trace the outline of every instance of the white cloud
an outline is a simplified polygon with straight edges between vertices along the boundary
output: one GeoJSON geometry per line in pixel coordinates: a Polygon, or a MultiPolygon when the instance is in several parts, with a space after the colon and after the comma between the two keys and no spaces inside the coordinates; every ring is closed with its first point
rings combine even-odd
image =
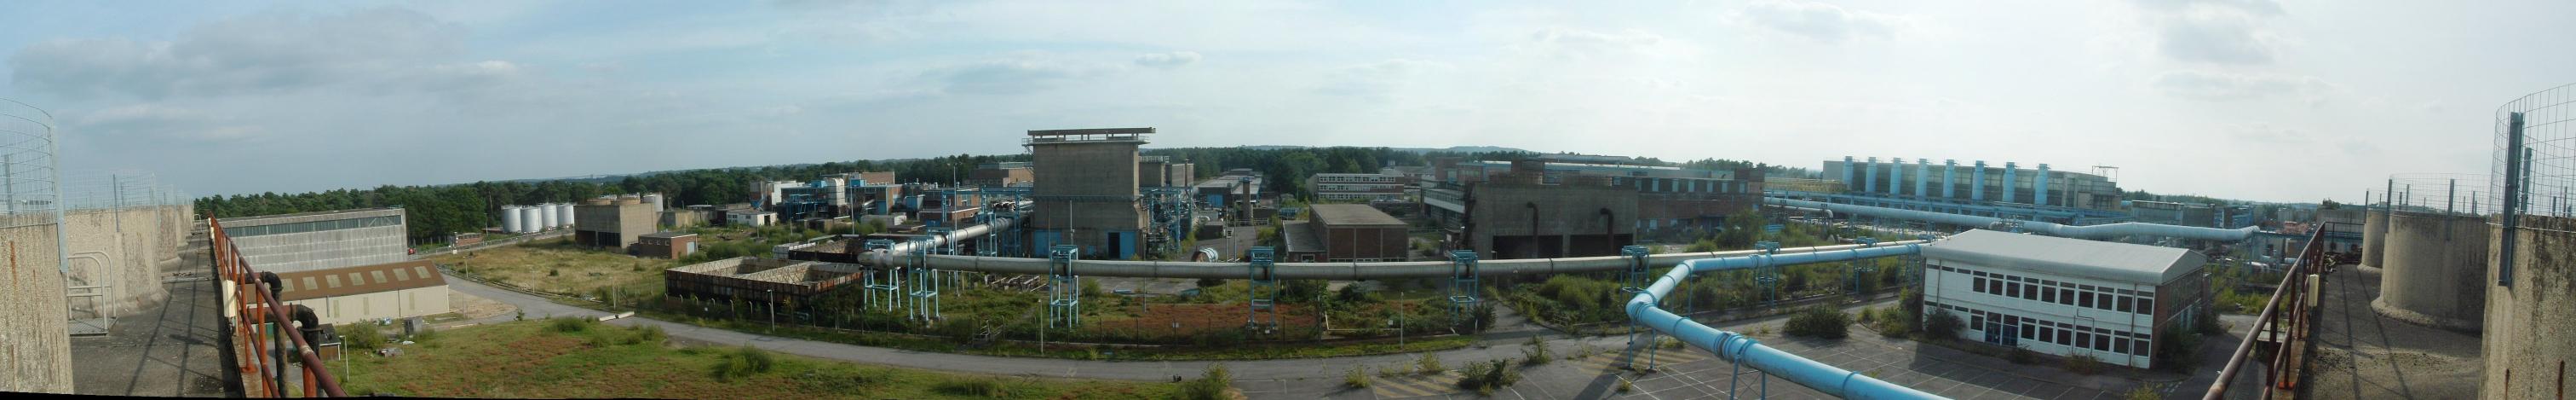
{"type": "Polygon", "coordinates": [[[2237,74],[2191,70],[2163,72],[2150,83],[2155,89],[2168,95],[2197,100],[2242,100],[2286,96],[2295,96],[2314,101],[2341,91],[2340,86],[2316,77],[2263,74],[2237,74]]]}
{"type": "Polygon", "coordinates": [[[375,78],[433,62],[437,58],[456,53],[462,44],[453,28],[417,12],[399,8],[376,8],[315,17],[276,11],[228,18],[191,28],[174,41],[145,42],[119,38],[52,39],[21,49],[9,57],[13,83],[38,90],[81,97],[116,96],[150,99],[178,96],[295,91],[375,78]]]}
{"type": "Polygon", "coordinates": [[[1525,42],[1518,44],[1524,48],[1552,56],[1570,58],[1585,58],[1617,53],[1633,53],[1653,55],[1660,55],[1673,41],[1666,37],[1645,31],[1632,29],[1612,33],[1562,27],[1546,27],[1532,33],[1525,42]]]}
{"type": "Polygon", "coordinates": [[[1836,5],[1792,0],[1764,0],[1746,6],[1736,13],[1736,18],[1766,28],[1825,42],[1839,42],[1862,38],[1890,38],[1905,22],[1902,18],[1866,11],[1848,10],[1836,5]]]}
{"type": "Polygon", "coordinates": [[[1455,69],[1452,65],[1431,61],[1411,59],[1392,59],[1371,63],[1337,68],[1327,73],[1325,84],[1318,88],[1318,92],[1329,95],[1381,99],[1387,98],[1410,83],[1417,76],[1428,72],[1455,69]]]}
{"type": "Polygon", "coordinates": [[[1190,51],[1177,51],[1166,53],[1153,53],[1140,56],[1133,60],[1136,65],[1155,68],[1168,69],[1176,68],[1194,63],[1203,57],[1198,53],[1190,51]]]}
{"type": "Polygon", "coordinates": [[[2265,0],[2141,0],[2136,2],[2146,12],[2145,17],[2156,43],[2156,53],[2167,59],[2185,62],[2230,65],[2261,65],[2272,64],[2281,57],[2281,50],[2290,40],[2270,26],[2286,14],[2278,4],[2265,0]]]}
{"type": "Polygon", "coordinates": [[[1019,95],[1049,90],[1087,74],[1084,70],[1055,61],[1030,58],[993,60],[940,68],[924,72],[921,76],[935,82],[943,93],[979,95],[1019,95]]]}
{"type": "Polygon", "coordinates": [[[215,143],[233,143],[265,139],[270,132],[265,128],[241,122],[229,115],[219,115],[202,110],[147,103],[118,106],[85,113],[70,118],[65,134],[94,135],[105,139],[139,144],[168,143],[208,144],[215,143]]]}

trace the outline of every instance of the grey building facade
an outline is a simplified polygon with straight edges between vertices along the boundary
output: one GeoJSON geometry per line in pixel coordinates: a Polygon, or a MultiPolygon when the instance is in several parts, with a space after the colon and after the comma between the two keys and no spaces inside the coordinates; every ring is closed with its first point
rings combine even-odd
{"type": "Polygon", "coordinates": [[[378,208],[223,219],[226,232],[248,263],[264,271],[283,273],[379,264],[406,261],[408,252],[404,209],[398,208],[378,208]]]}

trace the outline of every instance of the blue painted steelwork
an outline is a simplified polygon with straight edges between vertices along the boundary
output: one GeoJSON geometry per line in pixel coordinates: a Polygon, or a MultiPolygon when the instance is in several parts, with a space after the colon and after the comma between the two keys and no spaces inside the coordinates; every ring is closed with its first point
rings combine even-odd
{"type": "Polygon", "coordinates": [[[1861,189],[1859,192],[1867,193],[1872,191],[1877,183],[1877,169],[1878,161],[1877,157],[1867,157],[1867,168],[1864,172],[1866,179],[1859,185],[1861,189]]]}
{"type": "MultiPolygon", "coordinates": [[[[894,311],[902,301],[902,283],[900,268],[885,268],[878,270],[869,270],[864,272],[863,289],[865,289],[863,300],[867,305],[888,312],[894,311]]],[[[893,241],[882,239],[864,241],[864,248],[871,252],[883,251],[892,247],[893,241]]]]}
{"type": "Polygon", "coordinates": [[[1835,397],[1859,399],[1940,399],[1938,396],[1804,358],[1764,345],[1742,334],[1715,329],[1659,308],[1658,302],[1694,273],[1779,267],[1789,265],[1846,261],[1918,254],[1920,244],[1904,244],[1892,246],[1791,254],[1769,254],[1685,261],[1633,297],[1624,307],[1633,322],[1675,337],[1685,344],[1715,353],[1722,358],[1772,374],[1835,397]]]}
{"type": "Polygon", "coordinates": [[[1944,183],[1941,197],[1951,199],[1956,199],[1956,184],[1955,180],[1958,167],[1958,163],[1953,159],[1945,160],[1946,171],[1943,180],[1944,183]]]}
{"type": "MultiPolygon", "coordinates": [[[[909,273],[913,289],[910,293],[911,302],[909,318],[927,321],[941,318],[939,298],[940,277],[938,271],[928,268],[925,261],[927,255],[933,253],[934,247],[926,244],[911,245],[910,267],[905,268],[909,273]]],[[[939,228],[930,233],[932,237],[944,236],[949,232],[944,228],[939,228]]]]}
{"type": "Polygon", "coordinates": [[[1914,191],[1914,195],[1920,197],[1930,197],[1930,193],[1928,190],[1928,184],[1930,180],[1930,165],[1928,159],[1917,158],[1916,177],[1914,191]]]}
{"type": "Polygon", "coordinates": [[[2009,228],[2026,230],[2063,237],[2090,239],[2111,239],[2126,236],[2147,236],[2220,241],[2241,241],[2253,235],[2258,229],[2250,226],[2234,229],[2207,228],[2132,222],[2097,225],[2077,226],[2030,220],[2008,220],[2003,218],[1913,210],[1835,204],[1786,198],[1764,198],[1766,205],[1816,209],[1875,217],[1945,224],[1976,228],[2001,229],[2009,228]]]}
{"type": "Polygon", "coordinates": [[[2017,199],[2017,164],[2014,162],[2006,162],[2004,165],[2002,185],[2002,194],[2001,202],[2008,203],[2014,203],[2017,199]]]}
{"type": "Polygon", "coordinates": [[[1986,184],[1985,173],[1987,165],[1985,161],[1979,160],[1974,162],[1974,167],[1972,171],[1972,182],[1970,183],[1971,197],[1971,201],[1983,203],[1985,200],[1984,192],[1985,193],[1984,185],[1986,184]]]}
{"type": "Polygon", "coordinates": [[[1887,189],[1883,192],[1894,195],[1902,195],[1902,184],[1905,175],[1903,171],[1904,164],[1902,157],[1892,157],[1887,167],[1889,171],[1890,178],[1883,188],[1887,189]]]}
{"type": "Polygon", "coordinates": [[[2050,198],[2049,193],[2050,168],[2048,164],[2042,163],[2037,166],[2037,175],[2034,186],[2035,194],[2033,204],[2044,206],[2052,205],[2049,202],[2050,198]]]}
{"type": "Polygon", "coordinates": [[[1049,288],[1050,297],[1047,327],[1057,327],[1060,322],[1063,327],[1071,327],[1079,325],[1081,316],[1080,303],[1082,293],[1080,278],[1072,269],[1072,261],[1079,258],[1080,246],[1070,245],[1056,245],[1050,249],[1049,288]]]}
{"type": "Polygon", "coordinates": [[[1982,203],[1934,198],[1895,197],[1875,195],[1856,195],[1793,191],[1769,190],[1764,193],[1766,198],[1787,198],[1810,199],[1830,203],[1972,215],[2046,221],[2065,224],[2086,225],[2132,221],[2132,216],[2118,212],[2054,206],[2046,207],[2023,204],[1982,203]]]}
{"type": "Polygon", "coordinates": [[[1449,276],[1450,280],[1447,290],[1448,299],[1451,304],[1451,326],[1454,328],[1471,318],[1472,309],[1478,304],[1478,288],[1477,253],[1471,250],[1457,250],[1451,252],[1452,269],[1449,276]]]}
{"type": "Polygon", "coordinates": [[[1248,264],[1248,312],[1246,328],[1257,332],[1276,329],[1280,322],[1275,305],[1279,290],[1275,273],[1275,253],[1273,248],[1268,246],[1248,248],[1246,260],[1248,264]],[[1266,321],[1262,318],[1265,311],[1269,314],[1266,321]]]}

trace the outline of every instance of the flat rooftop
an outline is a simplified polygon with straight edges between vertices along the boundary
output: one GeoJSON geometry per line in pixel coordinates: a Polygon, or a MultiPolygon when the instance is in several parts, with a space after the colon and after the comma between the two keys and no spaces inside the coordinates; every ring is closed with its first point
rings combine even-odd
{"type": "Polygon", "coordinates": [[[389,216],[404,216],[404,209],[397,207],[354,209],[242,217],[218,219],[228,228],[268,225],[288,223],[389,216]]]}
{"type": "Polygon", "coordinates": [[[1338,227],[1371,226],[1389,226],[1402,227],[1406,225],[1403,221],[1373,207],[1360,204],[1314,204],[1309,206],[1313,214],[1313,220],[1327,228],[1338,227]]]}
{"type": "Polygon", "coordinates": [[[686,232],[675,232],[659,232],[642,235],[639,237],[650,238],[665,238],[663,239],[695,236],[698,234],[686,232]]]}
{"type": "Polygon", "coordinates": [[[2045,236],[1975,229],[1925,245],[1921,251],[1924,257],[1936,260],[1959,261],[1985,267],[2012,269],[2065,276],[2084,277],[2147,284],[2162,284],[2199,270],[2206,262],[2206,256],[2185,249],[2045,236]]]}

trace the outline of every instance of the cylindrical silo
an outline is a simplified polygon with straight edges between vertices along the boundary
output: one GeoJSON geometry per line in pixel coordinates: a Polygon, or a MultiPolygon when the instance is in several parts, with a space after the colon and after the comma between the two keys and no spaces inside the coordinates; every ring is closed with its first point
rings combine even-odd
{"type": "MultiPolygon", "coordinates": [[[[2576,308],[2568,305],[2576,290],[2576,248],[2576,218],[2526,214],[2519,217],[2519,229],[2510,233],[2491,231],[2499,239],[2511,233],[2515,239],[2510,286],[2496,284],[2496,279],[2487,279],[2483,339],[2484,378],[2479,398],[2549,399],[2561,393],[2565,363],[2576,359],[2576,340],[2568,340],[2568,332],[2576,332],[2576,308]]],[[[2496,251],[2483,276],[2497,277],[2504,252],[2496,251]]],[[[2499,240],[2484,248],[2496,249],[2503,243],[2499,240]]]]}
{"type": "Polygon", "coordinates": [[[2365,210],[2365,223],[2363,227],[2363,247],[2359,266],[2367,268],[2379,268],[2383,267],[2385,239],[2389,227],[2388,214],[2389,210],[2385,206],[2369,208],[2365,210]]]}
{"type": "Polygon", "coordinates": [[[502,209],[501,213],[504,231],[511,233],[517,233],[524,232],[525,227],[522,222],[521,215],[521,207],[514,205],[505,205],[502,209]]]}
{"type": "Polygon", "coordinates": [[[558,215],[559,223],[558,227],[563,228],[570,228],[574,223],[574,212],[572,203],[557,203],[554,206],[558,215]]]}
{"type": "Polygon", "coordinates": [[[538,207],[532,206],[521,206],[523,226],[526,232],[537,232],[543,229],[540,225],[542,224],[543,216],[538,207]]]}
{"type": "Polygon", "coordinates": [[[643,196],[645,202],[651,205],[653,211],[657,214],[666,210],[664,203],[664,196],[659,193],[651,193],[643,196]]]}
{"type": "Polygon", "coordinates": [[[556,208],[553,203],[542,203],[536,206],[540,211],[540,227],[544,229],[554,229],[560,225],[560,217],[556,208]]]}
{"type": "Polygon", "coordinates": [[[2466,332],[2478,331],[2486,300],[2487,278],[2483,272],[2488,261],[2490,230],[2483,219],[2477,216],[2443,213],[2395,212],[2386,217],[2389,228],[2383,239],[2384,246],[2380,297],[2372,302],[2373,309],[2392,318],[2419,324],[2466,332]]]}

